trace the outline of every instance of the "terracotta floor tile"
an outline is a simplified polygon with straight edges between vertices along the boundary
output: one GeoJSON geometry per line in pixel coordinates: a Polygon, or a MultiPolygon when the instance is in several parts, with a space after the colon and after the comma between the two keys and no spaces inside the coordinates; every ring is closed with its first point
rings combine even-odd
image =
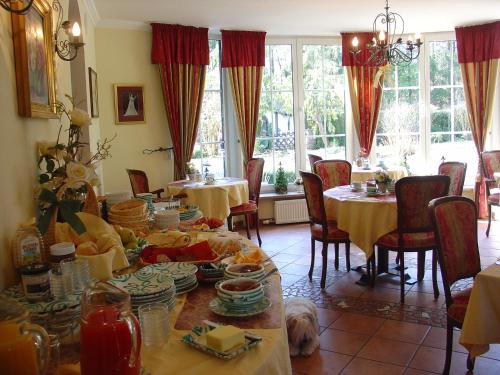
{"type": "MultiPolygon", "coordinates": [[[[429,293],[433,293],[433,284],[432,280],[426,280],[424,279],[423,281],[415,283],[415,284],[411,286],[410,291],[416,292],[429,293]]],[[[438,282],[438,286],[441,294],[442,292],[443,294],[442,284],[438,282]]]]}
{"type": "Polygon", "coordinates": [[[301,374],[314,375],[324,374],[325,375],[334,375],[339,374],[352,358],[351,356],[331,352],[322,350],[316,350],[310,357],[291,357],[293,372],[297,371],[301,374]]]}
{"type": "Polygon", "coordinates": [[[483,357],[485,357],[493,359],[500,360],[500,344],[492,344],[491,346],[490,344],[490,349],[487,353],[483,354],[483,357]]]}
{"type": "Polygon", "coordinates": [[[340,280],[336,280],[332,285],[325,289],[325,292],[336,295],[345,296],[358,297],[362,295],[366,291],[366,287],[355,284],[354,282],[349,280],[345,280],[343,278],[340,280]]]}
{"type": "Polygon", "coordinates": [[[389,364],[373,361],[361,358],[354,358],[350,363],[344,370],[341,375],[399,375],[403,374],[404,369],[403,367],[389,364]]]}
{"type": "Polygon", "coordinates": [[[297,260],[302,257],[300,255],[292,254],[288,254],[284,252],[280,252],[280,253],[276,255],[271,259],[274,261],[291,263],[297,260]]]}
{"type": "Polygon", "coordinates": [[[283,272],[289,274],[304,276],[307,276],[309,271],[309,266],[307,265],[301,265],[293,263],[291,263],[280,269],[280,272],[283,272]]]}
{"type": "Polygon", "coordinates": [[[370,336],[366,335],[353,333],[327,328],[320,336],[320,348],[324,350],[334,351],[335,352],[348,355],[355,355],[368,340],[370,336]]]}
{"type": "Polygon", "coordinates": [[[428,372],[426,371],[418,370],[410,368],[407,368],[405,372],[404,371],[404,375],[435,375],[435,373],[428,372]]]}
{"type": "Polygon", "coordinates": [[[340,317],[341,317],[342,313],[338,311],[331,310],[329,309],[317,308],[318,314],[318,321],[320,326],[323,327],[328,327],[340,317]]]}
{"type": "Polygon", "coordinates": [[[385,363],[389,363],[402,366],[407,366],[418,348],[419,345],[372,337],[364,346],[358,354],[357,356],[362,358],[380,361],[385,363]]]}
{"type": "Polygon", "coordinates": [[[292,275],[284,273],[280,273],[281,275],[281,283],[284,288],[293,284],[303,277],[304,276],[292,275]]]}
{"type": "MultiPolygon", "coordinates": [[[[476,375],[492,375],[500,373],[500,361],[492,359],[484,358],[477,358],[475,364],[473,374],[476,375]]],[[[457,364],[453,363],[453,356],[452,358],[452,370],[456,371],[458,375],[459,374],[466,374],[465,369],[466,371],[466,366],[464,361],[457,361],[457,364]]]]}
{"type": "Polygon", "coordinates": [[[441,290],[441,293],[437,300],[434,300],[434,295],[429,293],[409,291],[405,296],[405,304],[418,306],[423,307],[429,307],[439,309],[445,301],[445,298],[441,290]]]}
{"type": "Polygon", "coordinates": [[[360,298],[364,298],[381,301],[390,302],[400,302],[400,291],[396,289],[379,287],[378,285],[373,288],[367,288],[360,296],[360,298]]]}
{"type": "MultiPolygon", "coordinates": [[[[424,341],[421,345],[443,349],[446,349],[446,328],[432,327],[431,328],[424,341]]],[[[467,350],[463,346],[459,344],[459,340],[461,332],[460,330],[454,330],[453,341],[453,351],[467,353],[467,350]]]]}
{"type": "Polygon", "coordinates": [[[358,333],[370,335],[373,335],[384,322],[384,319],[375,317],[370,317],[365,315],[349,313],[344,313],[341,317],[334,322],[330,327],[336,329],[354,333],[358,333]]]}
{"type": "Polygon", "coordinates": [[[417,344],[421,344],[430,328],[429,326],[418,324],[399,321],[393,320],[386,320],[379,330],[375,335],[376,337],[381,338],[417,344]]]}
{"type": "Polygon", "coordinates": [[[413,368],[437,373],[441,373],[443,369],[445,358],[445,350],[434,348],[421,346],[418,350],[413,359],[409,365],[409,367],[413,368]]]}

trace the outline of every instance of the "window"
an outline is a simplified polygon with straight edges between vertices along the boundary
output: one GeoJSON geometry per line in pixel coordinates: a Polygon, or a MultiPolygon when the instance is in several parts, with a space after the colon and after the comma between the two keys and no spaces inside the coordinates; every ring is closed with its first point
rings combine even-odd
{"type": "Polygon", "coordinates": [[[430,114],[430,139],[429,156],[432,170],[436,170],[443,157],[449,161],[463,161],[468,163],[467,183],[472,185],[476,171],[477,158],[468,120],[460,69],[456,53],[456,42],[452,40],[429,41],[429,66],[430,78],[429,82],[430,96],[429,108],[430,114]]]}
{"type": "Polygon", "coordinates": [[[259,116],[257,127],[257,134],[254,152],[254,157],[262,157],[265,161],[264,167],[263,182],[269,184],[274,184],[276,171],[281,163],[289,182],[294,182],[296,174],[296,161],[294,107],[292,64],[292,46],[287,44],[266,45],[266,65],[264,69],[263,76],[259,116]]]}
{"type": "Polygon", "coordinates": [[[210,59],[210,63],[207,69],[205,85],[205,89],[199,125],[197,141],[194,148],[193,155],[191,160],[194,164],[203,174],[207,171],[214,174],[217,179],[225,175],[225,153],[224,126],[222,112],[221,72],[220,65],[220,41],[216,40],[209,40],[210,59]]]}
{"type": "MultiPolygon", "coordinates": [[[[344,70],[341,63],[342,53],[341,46],[305,44],[302,47],[304,113],[305,149],[306,154],[315,154],[325,159],[346,159],[345,111],[344,97],[345,93],[344,70]]],[[[310,169],[309,163],[306,163],[306,168],[310,169]]]]}
{"type": "Polygon", "coordinates": [[[406,158],[412,170],[418,167],[421,158],[420,145],[420,130],[419,97],[420,93],[419,82],[419,66],[417,60],[405,66],[391,66],[385,75],[382,101],[376,133],[376,155],[377,159],[386,161],[386,165],[399,166],[406,158]]]}

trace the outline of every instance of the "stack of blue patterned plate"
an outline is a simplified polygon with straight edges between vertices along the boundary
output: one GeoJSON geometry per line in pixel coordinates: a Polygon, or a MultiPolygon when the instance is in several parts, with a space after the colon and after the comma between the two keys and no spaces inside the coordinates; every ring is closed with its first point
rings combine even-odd
{"type": "Polygon", "coordinates": [[[180,209],[178,209],[179,213],[179,217],[181,221],[190,220],[195,219],[198,215],[199,217],[201,213],[199,210],[198,206],[192,205],[186,205],[188,206],[184,206],[180,209]]]}
{"type": "Polygon", "coordinates": [[[174,282],[176,290],[176,294],[180,294],[188,292],[196,288],[198,285],[196,274],[198,270],[197,266],[193,264],[184,262],[169,262],[165,263],[159,263],[147,266],[141,270],[151,269],[156,271],[168,276],[172,278],[174,282]]]}

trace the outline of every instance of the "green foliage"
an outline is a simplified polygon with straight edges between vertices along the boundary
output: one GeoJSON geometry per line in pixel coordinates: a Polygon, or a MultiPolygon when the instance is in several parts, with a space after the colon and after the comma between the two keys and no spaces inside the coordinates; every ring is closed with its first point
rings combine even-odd
{"type": "Polygon", "coordinates": [[[287,192],[287,187],[288,183],[286,175],[281,163],[280,161],[279,167],[276,172],[276,176],[274,184],[275,189],[276,193],[282,194],[287,192]]]}

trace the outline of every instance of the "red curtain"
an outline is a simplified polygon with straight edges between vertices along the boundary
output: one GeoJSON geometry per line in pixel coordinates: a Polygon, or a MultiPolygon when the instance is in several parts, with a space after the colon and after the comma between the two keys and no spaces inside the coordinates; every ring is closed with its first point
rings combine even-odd
{"type": "Polygon", "coordinates": [[[375,135],[382,98],[385,67],[378,67],[372,62],[367,63],[370,53],[365,48],[366,44],[372,40],[374,34],[370,32],[363,33],[342,33],[342,64],[347,69],[349,89],[354,122],[362,156],[368,157],[370,153],[375,135]],[[355,35],[358,39],[361,51],[356,57],[350,52],[352,40],[355,35]]]}
{"type": "Polygon", "coordinates": [[[222,68],[226,69],[232,90],[232,94],[238,126],[238,133],[241,141],[245,166],[250,158],[252,158],[255,144],[258,120],[263,68],[265,65],[265,32],[235,31],[222,30],[222,68]]]}
{"type": "Polygon", "coordinates": [[[479,157],[479,163],[475,189],[475,195],[480,217],[487,217],[486,191],[480,155],[484,150],[484,146],[487,134],[491,128],[494,98],[500,58],[500,20],[492,23],[467,27],[459,27],[455,29],[457,42],[458,61],[460,65],[464,89],[464,93],[472,135],[479,157]]]}
{"type": "Polygon", "coordinates": [[[185,165],[190,161],[193,151],[198,129],[198,124],[202,106],[206,68],[209,62],[208,29],[188,26],[152,23],[152,29],[153,33],[151,59],[152,63],[158,65],[164,98],[164,103],[173,146],[175,170],[174,176],[175,180],[185,178],[185,165]]]}

